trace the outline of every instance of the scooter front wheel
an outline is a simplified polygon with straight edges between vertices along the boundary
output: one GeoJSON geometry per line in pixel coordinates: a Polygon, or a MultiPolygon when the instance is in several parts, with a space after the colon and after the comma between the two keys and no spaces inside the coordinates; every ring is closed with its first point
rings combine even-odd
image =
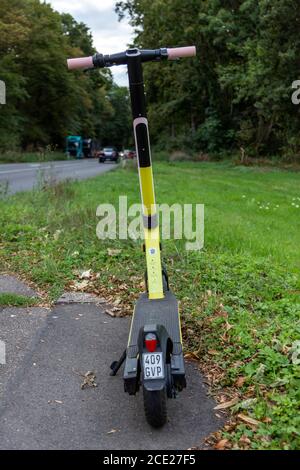
{"type": "Polygon", "coordinates": [[[166,393],[166,387],[159,391],[150,391],[143,387],[144,406],[145,414],[148,423],[153,427],[157,428],[161,427],[166,423],[167,419],[166,393]]]}

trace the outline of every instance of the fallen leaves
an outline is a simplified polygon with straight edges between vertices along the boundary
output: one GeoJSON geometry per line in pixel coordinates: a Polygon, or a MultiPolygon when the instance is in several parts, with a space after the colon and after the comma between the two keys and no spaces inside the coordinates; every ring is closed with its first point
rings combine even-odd
{"type": "Polygon", "coordinates": [[[268,424],[272,422],[272,419],[269,417],[265,417],[262,419],[262,423],[263,422],[268,424]]]}
{"type": "Polygon", "coordinates": [[[79,276],[80,279],[91,279],[92,275],[92,270],[90,269],[86,271],[83,271],[79,276]]]}
{"type": "Polygon", "coordinates": [[[60,234],[64,231],[59,229],[55,231],[53,237],[56,242],[59,238],[60,236],[60,234]]]}
{"type": "Polygon", "coordinates": [[[243,435],[239,440],[239,444],[245,449],[249,448],[249,447],[251,443],[251,441],[247,436],[243,435]]]}
{"type": "Polygon", "coordinates": [[[292,364],[297,365],[299,365],[300,363],[300,340],[296,340],[298,341],[294,341],[290,350],[290,355],[292,364]]]}
{"type": "MultiPolygon", "coordinates": [[[[79,271],[77,270],[73,272],[77,277],[77,279],[70,282],[67,287],[72,291],[84,292],[87,293],[92,294],[102,299],[102,304],[104,300],[108,305],[106,313],[113,317],[121,317],[132,314],[134,300],[136,299],[136,295],[133,291],[132,285],[128,285],[127,282],[122,281],[115,275],[111,275],[101,283],[101,274],[93,272],[90,268],[89,270],[79,271]]],[[[141,283],[142,277],[135,276],[135,287],[141,283]]]]}
{"type": "Polygon", "coordinates": [[[105,313],[112,317],[120,317],[121,315],[120,316],[121,309],[117,307],[113,307],[109,309],[107,309],[106,308],[105,313]]]}
{"type": "Polygon", "coordinates": [[[239,399],[238,397],[234,397],[234,398],[226,402],[221,403],[214,407],[214,410],[220,410],[229,408],[233,406],[238,403],[239,399]]]}
{"type": "Polygon", "coordinates": [[[225,371],[219,366],[212,361],[206,361],[200,360],[199,363],[201,370],[205,376],[205,382],[211,387],[212,387],[216,384],[220,383],[223,378],[225,375],[225,371]]]}
{"type": "Polygon", "coordinates": [[[232,326],[226,319],[225,323],[225,327],[226,331],[227,332],[233,328],[233,324],[232,326]]]}
{"type": "Polygon", "coordinates": [[[251,425],[252,426],[257,426],[262,423],[259,421],[246,415],[242,413],[240,413],[237,415],[237,419],[238,418],[247,424],[251,425]]]}
{"type": "Polygon", "coordinates": [[[186,352],[188,353],[184,354],[184,358],[187,360],[195,361],[198,362],[199,360],[199,354],[198,356],[197,352],[186,352]]]}
{"type": "Polygon", "coordinates": [[[84,378],[83,383],[82,381],[81,388],[82,390],[89,387],[97,387],[97,383],[95,382],[96,378],[96,376],[94,372],[92,371],[88,371],[84,374],[73,369],[72,369],[74,373],[84,378]]]}
{"type": "Polygon", "coordinates": [[[209,353],[207,354],[213,355],[217,355],[220,353],[218,351],[210,349],[211,350],[206,351],[209,353]]]}
{"type": "Polygon", "coordinates": [[[118,256],[121,252],[121,250],[119,249],[112,249],[108,248],[107,251],[108,255],[111,256],[118,256]]]}
{"type": "Polygon", "coordinates": [[[214,448],[217,450],[225,450],[225,448],[229,446],[229,440],[227,439],[223,439],[219,441],[215,444],[214,448]]]}
{"type": "Polygon", "coordinates": [[[240,376],[236,379],[235,386],[237,386],[239,388],[243,387],[244,384],[246,380],[246,377],[242,376],[240,376]]]}
{"type": "Polygon", "coordinates": [[[95,382],[96,376],[94,372],[93,371],[89,371],[84,374],[84,380],[82,384],[81,383],[81,388],[82,390],[89,387],[97,387],[97,383],[95,382]]]}
{"type": "Polygon", "coordinates": [[[87,288],[89,284],[88,280],[84,280],[80,282],[78,281],[74,281],[72,284],[72,288],[77,291],[81,291],[87,288]]]}

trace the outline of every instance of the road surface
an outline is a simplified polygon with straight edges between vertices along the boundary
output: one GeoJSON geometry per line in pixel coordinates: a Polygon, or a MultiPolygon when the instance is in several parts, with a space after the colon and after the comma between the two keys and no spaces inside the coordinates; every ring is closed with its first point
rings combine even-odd
{"type": "Polygon", "coordinates": [[[86,179],[105,172],[116,167],[116,163],[105,163],[99,164],[98,159],[85,159],[81,160],[72,160],[37,163],[27,163],[5,164],[0,164],[0,191],[4,191],[6,187],[9,195],[21,191],[26,191],[38,186],[45,179],[61,180],[68,179],[86,179]]]}

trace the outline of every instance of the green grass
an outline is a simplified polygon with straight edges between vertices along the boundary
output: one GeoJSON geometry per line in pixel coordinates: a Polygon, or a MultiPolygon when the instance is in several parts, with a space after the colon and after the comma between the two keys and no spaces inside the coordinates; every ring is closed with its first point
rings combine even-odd
{"type": "Polygon", "coordinates": [[[30,297],[23,296],[12,293],[0,293],[0,307],[26,307],[33,306],[37,304],[37,299],[30,297]]]}
{"type": "Polygon", "coordinates": [[[42,162],[62,160],[67,160],[66,154],[61,151],[51,151],[45,150],[47,151],[33,152],[25,152],[9,151],[4,153],[0,153],[0,164],[5,163],[21,163],[42,162]]]}
{"type": "MultiPolygon", "coordinates": [[[[157,202],[205,203],[205,248],[200,252],[187,252],[184,248],[184,240],[168,240],[164,242],[164,258],[168,267],[172,287],[181,302],[186,351],[198,356],[204,369],[214,381],[214,390],[229,396],[238,395],[239,401],[235,406],[232,424],[221,432],[221,438],[228,439],[229,448],[248,447],[252,449],[300,449],[299,393],[300,285],[299,279],[300,263],[300,173],[273,169],[236,167],[228,163],[190,163],[156,163],[154,168],[157,186],[157,202]],[[247,424],[236,416],[241,413],[257,420],[257,425],[247,424]]],[[[25,274],[40,287],[48,290],[50,299],[56,298],[67,284],[78,279],[78,271],[90,269],[99,276],[86,288],[102,294],[103,290],[121,298],[124,304],[132,303],[139,291],[144,269],[144,257],[138,242],[110,240],[101,241],[96,238],[96,209],[99,203],[117,203],[119,195],[129,195],[129,204],[139,202],[138,178],[134,170],[121,169],[87,181],[56,185],[43,192],[33,192],[17,195],[0,202],[0,211],[2,260],[4,267],[25,274]],[[111,256],[111,248],[121,250],[111,256]]]]}

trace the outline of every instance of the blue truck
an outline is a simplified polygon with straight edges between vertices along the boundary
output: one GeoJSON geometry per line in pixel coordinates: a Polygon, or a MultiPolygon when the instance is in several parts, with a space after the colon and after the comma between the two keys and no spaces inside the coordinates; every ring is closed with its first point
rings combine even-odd
{"type": "Polygon", "coordinates": [[[67,138],[66,147],[66,151],[67,155],[80,159],[80,158],[84,158],[83,147],[83,140],[81,136],[68,136],[67,138]]]}
{"type": "Polygon", "coordinates": [[[101,148],[99,140],[95,139],[88,138],[84,138],[80,136],[68,136],[66,144],[66,155],[74,157],[78,159],[83,158],[95,158],[99,156],[101,148]]]}

